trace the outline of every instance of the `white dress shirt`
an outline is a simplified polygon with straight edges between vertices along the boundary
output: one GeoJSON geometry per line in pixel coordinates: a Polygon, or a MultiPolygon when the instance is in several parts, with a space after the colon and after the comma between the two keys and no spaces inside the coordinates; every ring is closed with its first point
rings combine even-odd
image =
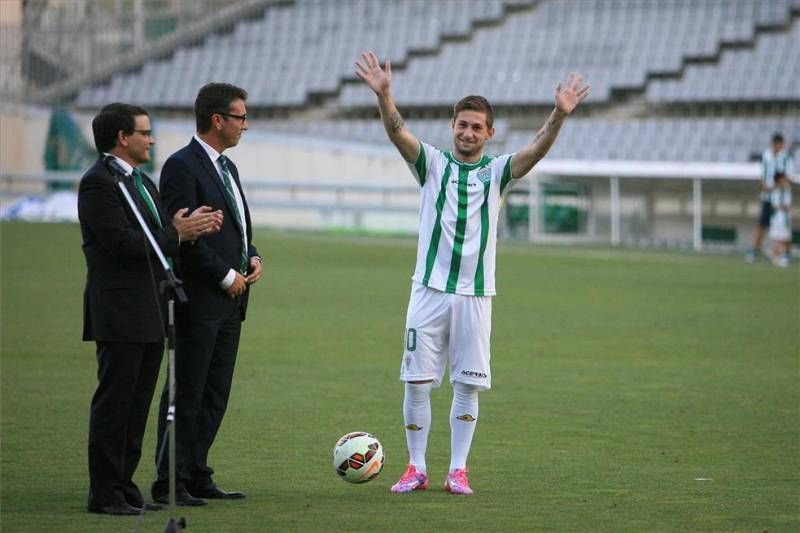
{"type": "MultiPolygon", "coordinates": [[[[221,183],[224,189],[224,183],[221,165],[219,159],[221,154],[195,134],[194,138],[201,146],[205,150],[216,170],[221,183]]],[[[236,203],[241,217],[243,244],[245,252],[247,252],[247,241],[246,243],[247,228],[243,201],[239,189],[236,184],[232,179],[232,187],[236,203]]],[[[225,277],[221,280],[219,285],[223,290],[227,290],[233,283],[235,279],[236,270],[231,268],[225,277]]]]}

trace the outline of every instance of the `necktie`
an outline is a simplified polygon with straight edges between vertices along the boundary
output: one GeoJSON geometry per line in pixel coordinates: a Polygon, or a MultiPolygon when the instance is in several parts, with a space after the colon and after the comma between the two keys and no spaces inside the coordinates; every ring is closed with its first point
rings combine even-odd
{"type": "MultiPolygon", "coordinates": [[[[151,197],[146,191],[144,186],[141,172],[136,168],[134,168],[132,174],[135,186],[141,198],[145,203],[156,222],[158,227],[162,229],[163,225],[161,219],[151,197]]],[[[171,257],[166,257],[171,269],[175,267],[171,257]]]]}
{"type": "Polygon", "coordinates": [[[138,168],[134,168],[132,173],[135,186],[141,198],[145,203],[156,222],[159,228],[164,227],[162,223],[157,210],[151,198],[145,189],[141,173],[138,168]]]}
{"type": "Polygon", "coordinates": [[[242,245],[240,257],[240,271],[243,275],[247,274],[248,265],[247,244],[247,238],[243,227],[242,216],[238,208],[235,195],[233,190],[232,179],[227,163],[227,159],[224,155],[220,155],[219,160],[222,171],[222,178],[225,191],[226,200],[231,210],[234,215],[234,219],[237,224],[242,236],[242,245]]]}

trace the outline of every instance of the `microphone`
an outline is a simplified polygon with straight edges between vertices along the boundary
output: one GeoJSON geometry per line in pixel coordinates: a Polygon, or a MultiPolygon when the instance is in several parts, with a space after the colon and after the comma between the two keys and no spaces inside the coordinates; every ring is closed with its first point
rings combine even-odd
{"type": "Polygon", "coordinates": [[[105,165],[111,172],[119,177],[127,177],[131,175],[117,162],[115,157],[111,155],[108,155],[102,160],[105,165]]]}

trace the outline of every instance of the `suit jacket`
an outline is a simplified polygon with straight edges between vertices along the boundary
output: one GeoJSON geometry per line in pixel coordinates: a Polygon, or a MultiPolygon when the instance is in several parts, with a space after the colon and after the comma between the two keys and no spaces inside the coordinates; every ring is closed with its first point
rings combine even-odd
{"type": "MultiPolygon", "coordinates": [[[[242,234],[234,213],[229,207],[218,171],[201,145],[193,138],[189,144],[169,157],[161,169],[160,188],[166,211],[171,217],[179,208],[188,207],[190,211],[204,205],[223,212],[224,218],[221,230],[217,233],[207,235],[191,243],[183,243],[180,248],[180,273],[194,316],[217,318],[230,315],[238,307],[241,319],[245,319],[249,289],[239,298],[231,299],[219,285],[231,268],[238,270],[241,259],[242,234]]],[[[258,256],[258,252],[252,244],[252,227],[248,206],[241,186],[237,167],[230,160],[228,166],[242,199],[247,229],[248,258],[258,256]]],[[[192,327],[178,316],[178,327],[192,327]]]]}
{"type": "MultiPolygon", "coordinates": [[[[164,279],[162,267],[149,246],[145,248],[146,237],[113,177],[102,161],[98,160],[81,178],[78,196],[78,212],[83,241],[82,246],[87,266],[87,279],[84,294],[84,322],[83,339],[110,342],[157,342],[163,338],[164,323],[159,316],[158,307],[162,309],[161,316],[166,318],[164,298],[155,294],[147,256],[149,252],[156,283],[164,279]]],[[[143,182],[154,202],[164,227],[160,228],[129,177],[123,180],[148,226],[165,255],[177,255],[179,242],[177,230],[171,225],[162,208],[157,188],[147,176],[143,176],[143,182]]]]}

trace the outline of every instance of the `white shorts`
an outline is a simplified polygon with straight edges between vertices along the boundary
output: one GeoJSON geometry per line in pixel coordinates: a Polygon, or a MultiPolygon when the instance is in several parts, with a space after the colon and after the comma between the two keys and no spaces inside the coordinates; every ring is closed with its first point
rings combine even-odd
{"type": "Polygon", "coordinates": [[[474,385],[482,389],[491,389],[490,349],[492,298],[488,296],[478,297],[445,293],[414,282],[412,288],[407,314],[403,356],[400,377],[402,381],[424,381],[433,380],[435,386],[440,386],[444,375],[445,363],[449,360],[450,381],[474,385]]]}
{"type": "Polygon", "coordinates": [[[784,211],[777,211],[772,216],[770,221],[769,238],[774,241],[789,241],[791,237],[788,214],[784,211]]]}

